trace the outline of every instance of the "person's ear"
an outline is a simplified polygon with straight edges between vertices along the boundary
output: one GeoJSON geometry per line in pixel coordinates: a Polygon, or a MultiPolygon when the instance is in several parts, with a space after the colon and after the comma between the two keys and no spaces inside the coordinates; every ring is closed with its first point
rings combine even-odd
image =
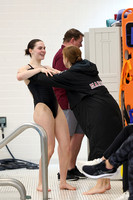
{"type": "Polygon", "coordinates": [[[70,44],[74,44],[75,39],[73,38],[71,38],[70,42],[72,43],[70,44]]]}
{"type": "Polygon", "coordinates": [[[29,53],[32,54],[32,50],[33,49],[29,48],[29,53]]]}

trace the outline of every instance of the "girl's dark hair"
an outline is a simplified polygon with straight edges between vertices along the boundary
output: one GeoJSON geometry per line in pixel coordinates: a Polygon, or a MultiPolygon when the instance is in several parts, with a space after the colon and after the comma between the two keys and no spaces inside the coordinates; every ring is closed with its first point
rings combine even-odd
{"type": "Polygon", "coordinates": [[[69,60],[71,64],[75,64],[77,62],[82,60],[81,53],[80,49],[78,47],[74,46],[68,46],[64,48],[63,49],[63,54],[68,60],[68,62],[69,60]]]}
{"type": "Polygon", "coordinates": [[[30,55],[30,56],[31,58],[31,54],[30,54],[29,49],[34,49],[36,43],[40,41],[43,41],[39,39],[34,39],[30,41],[27,46],[27,49],[25,49],[25,55],[30,55]]]}

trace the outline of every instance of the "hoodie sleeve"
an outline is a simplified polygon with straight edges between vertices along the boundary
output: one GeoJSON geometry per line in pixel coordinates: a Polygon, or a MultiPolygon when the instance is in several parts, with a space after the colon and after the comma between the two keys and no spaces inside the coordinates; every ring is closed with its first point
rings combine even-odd
{"type": "Polygon", "coordinates": [[[43,73],[40,73],[35,75],[35,80],[33,81],[36,81],[41,84],[48,85],[52,86],[53,87],[63,88],[70,91],[75,91],[86,94],[90,94],[90,90],[92,94],[93,92],[94,94],[95,90],[99,90],[99,87],[97,86],[101,86],[100,84],[98,85],[98,82],[102,80],[99,78],[97,69],[95,65],[93,64],[91,65],[84,61],[80,62],[82,63],[78,63],[74,65],[68,70],[61,72],[58,74],[51,76],[47,76],[43,73]],[[94,87],[92,88],[91,84],[92,85],[93,83],[94,87]]]}
{"type": "Polygon", "coordinates": [[[68,71],[64,71],[58,74],[51,76],[50,75],[48,76],[47,77],[45,73],[40,73],[36,74],[36,76],[37,77],[32,77],[33,80],[35,78],[35,81],[40,82],[40,84],[47,84],[53,87],[63,88],[67,90],[78,90],[77,86],[76,81],[74,82],[72,77],[73,77],[72,73],[67,70],[68,71]]]}

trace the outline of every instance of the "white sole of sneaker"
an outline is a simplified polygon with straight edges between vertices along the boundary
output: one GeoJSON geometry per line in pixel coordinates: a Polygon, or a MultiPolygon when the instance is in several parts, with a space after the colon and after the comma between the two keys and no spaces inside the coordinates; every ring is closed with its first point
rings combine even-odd
{"type": "Polygon", "coordinates": [[[116,174],[117,172],[110,174],[105,174],[94,176],[88,174],[83,171],[83,174],[87,177],[93,179],[107,178],[109,178],[116,174]]]}

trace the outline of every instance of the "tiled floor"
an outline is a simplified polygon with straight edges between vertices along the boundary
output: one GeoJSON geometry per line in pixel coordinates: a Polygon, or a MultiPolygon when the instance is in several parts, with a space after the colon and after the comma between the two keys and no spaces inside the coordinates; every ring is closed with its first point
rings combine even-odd
{"type": "MultiPolygon", "coordinates": [[[[112,189],[107,191],[103,194],[92,195],[86,196],[82,195],[83,192],[88,190],[93,186],[95,185],[96,181],[91,179],[81,180],[73,182],[70,183],[78,189],[75,191],[60,191],[59,188],[59,183],[57,179],[58,166],[56,165],[50,165],[49,170],[49,188],[53,189],[52,190],[48,195],[49,195],[49,199],[54,200],[116,200],[122,193],[122,184],[120,180],[119,181],[113,180],[111,181],[111,185],[112,189]]],[[[0,178],[14,178],[20,180],[24,185],[26,189],[27,193],[27,195],[31,196],[31,200],[42,200],[42,193],[36,191],[37,184],[38,180],[38,170],[30,170],[22,169],[20,170],[16,170],[0,171],[0,178]]],[[[0,189],[0,200],[19,200],[20,198],[19,192],[14,188],[13,187],[1,186],[0,189]]]]}

